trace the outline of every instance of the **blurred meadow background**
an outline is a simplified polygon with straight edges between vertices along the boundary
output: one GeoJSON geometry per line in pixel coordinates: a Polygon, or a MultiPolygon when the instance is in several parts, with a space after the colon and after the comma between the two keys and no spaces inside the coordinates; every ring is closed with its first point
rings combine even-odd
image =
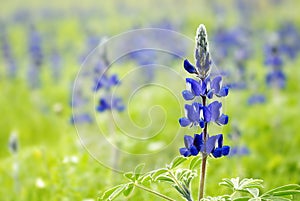
{"type": "MultiPolygon", "coordinates": [[[[139,1],[135,0],[119,1],[44,1],[30,0],[23,2],[13,0],[2,2],[0,16],[0,156],[0,200],[10,201],[61,200],[97,200],[99,193],[125,180],[120,172],[131,170],[142,161],[150,169],[162,167],[179,154],[178,149],[183,146],[183,135],[198,132],[178,125],[178,119],[184,115],[183,107],[184,101],[180,94],[185,88],[184,78],[188,76],[182,67],[183,59],[187,58],[193,61],[195,32],[200,23],[206,25],[215,70],[225,76],[224,81],[231,89],[228,97],[223,100],[224,110],[229,116],[229,124],[222,129],[213,127],[210,132],[214,134],[223,132],[226,144],[231,146],[230,157],[209,161],[206,190],[207,195],[217,195],[226,191],[218,185],[222,178],[241,177],[250,177],[264,179],[266,189],[290,183],[300,183],[300,137],[299,133],[300,91],[300,27],[299,2],[291,0],[272,0],[188,1],[139,1]],[[145,28],[156,28],[154,38],[152,33],[141,31],[145,28]],[[128,51],[132,47],[143,47],[138,51],[128,51]],[[159,51],[151,48],[160,47],[159,51]],[[127,33],[136,29],[140,31],[127,33]]],[[[153,195],[137,190],[129,199],[122,197],[118,200],[158,200],[153,195]]],[[[171,196],[181,198],[166,185],[156,189],[171,196]]]]}

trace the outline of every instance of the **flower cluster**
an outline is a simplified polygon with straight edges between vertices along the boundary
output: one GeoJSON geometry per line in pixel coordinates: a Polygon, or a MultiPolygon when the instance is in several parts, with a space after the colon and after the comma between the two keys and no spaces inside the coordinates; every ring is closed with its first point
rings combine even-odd
{"type": "Polygon", "coordinates": [[[276,46],[278,45],[273,45],[269,46],[266,46],[265,51],[266,58],[265,59],[265,64],[266,66],[270,66],[271,68],[267,74],[266,77],[266,82],[268,86],[276,87],[281,88],[281,89],[285,87],[286,79],[286,77],[283,71],[283,62],[281,56],[280,58],[279,48],[276,46]]]}
{"type": "Polygon", "coordinates": [[[211,62],[206,32],[204,25],[200,25],[197,31],[196,40],[195,61],[195,65],[192,65],[188,60],[184,60],[183,66],[185,70],[191,74],[195,74],[197,78],[196,79],[190,78],[186,78],[187,89],[182,92],[183,98],[187,101],[194,101],[190,104],[186,104],[185,107],[186,116],[179,119],[179,124],[183,127],[192,126],[200,127],[202,130],[201,134],[195,134],[194,137],[185,135],[184,139],[185,147],[180,149],[180,154],[186,157],[198,155],[200,152],[206,156],[211,155],[216,158],[228,155],[230,150],[230,146],[223,146],[223,135],[219,134],[214,136],[209,136],[207,130],[207,126],[210,122],[215,123],[218,125],[226,125],[228,122],[228,116],[222,113],[222,103],[218,101],[214,101],[208,104],[208,100],[214,97],[226,97],[230,89],[226,86],[222,86],[222,76],[217,76],[212,79],[210,78],[211,62]]]}
{"type": "Polygon", "coordinates": [[[124,110],[125,108],[123,104],[122,100],[120,97],[116,97],[111,94],[111,88],[115,86],[120,84],[120,82],[117,75],[115,74],[109,75],[108,73],[108,69],[110,66],[107,56],[107,54],[105,46],[104,46],[103,50],[101,50],[99,54],[100,56],[100,60],[95,67],[94,72],[95,70],[95,74],[100,76],[100,78],[96,77],[95,79],[95,83],[92,90],[97,91],[103,89],[103,92],[96,109],[99,112],[103,112],[107,110],[111,110],[115,109],[120,112],[124,110]]]}

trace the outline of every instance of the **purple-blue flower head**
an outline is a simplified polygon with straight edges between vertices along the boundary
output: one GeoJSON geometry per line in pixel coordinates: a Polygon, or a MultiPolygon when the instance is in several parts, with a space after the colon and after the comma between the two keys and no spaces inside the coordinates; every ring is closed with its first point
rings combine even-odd
{"type": "Polygon", "coordinates": [[[223,104],[217,101],[214,101],[207,106],[203,107],[203,111],[204,121],[208,123],[209,122],[214,122],[218,124],[219,125],[226,125],[228,122],[228,116],[224,114],[221,114],[222,105],[223,104]]]}
{"type": "Polygon", "coordinates": [[[195,133],[194,138],[191,136],[185,135],[184,138],[184,142],[185,146],[184,148],[180,148],[179,150],[181,155],[183,155],[185,157],[194,156],[198,155],[199,151],[199,149],[197,149],[197,145],[199,138],[197,133],[196,135],[195,133]]]}
{"type": "Polygon", "coordinates": [[[195,102],[191,104],[192,105],[186,104],[185,107],[186,117],[183,117],[179,119],[179,122],[182,127],[192,126],[196,126],[198,125],[201,127],[205,126],[204,125],[204,121],[200,119],[200,113],[203,107],[200,103],[195,102]]]}
{"type": "Polygon", "coordinates": [[[203,141],[203,133],[199,134],[194,134],[194,137],[186,135],[184,137],[184,141],[185,147],[179,149],[180,154],[184,156],[184,157],[195,156],[201,153],[208,155],[212,155],[213,157],[218,158],[222,156],[226,156],[228,155],[230,151],[230,147],[228,146],[223,146],[223,135],[221,134],[209,137],[205,144],[203,141]]]}

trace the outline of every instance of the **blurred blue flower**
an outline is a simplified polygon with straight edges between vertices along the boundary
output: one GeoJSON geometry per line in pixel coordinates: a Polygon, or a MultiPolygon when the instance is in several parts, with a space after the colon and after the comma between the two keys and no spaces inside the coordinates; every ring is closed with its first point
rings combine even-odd
{"type": "Polygon", "coordinates": [[[103,112],[107,110],[111,110],[115,109],[120,112],[124,110],[125,108],[125,106],[124,106],[121,98],[117,97],[116,98],[110,97],[103,97],[105,98],[100,98],[99,103],[96,109],[97,109],[98,112],[103,112]]]}
{"type": "Polygon", "coordinates": [[[255,94],[251,96],[248,98],[248,105],[252,105],[265,103],[266,101],[266,97],[264,95],[260,94],[255,94]]]}

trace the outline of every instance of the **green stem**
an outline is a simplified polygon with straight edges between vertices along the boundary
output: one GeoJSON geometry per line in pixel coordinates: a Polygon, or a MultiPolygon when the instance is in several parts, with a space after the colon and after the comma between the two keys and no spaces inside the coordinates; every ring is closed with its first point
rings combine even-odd
{"type": "Polygon", "coordinates": [[[167,196],[153,190],[143,186],[136,183],[134,183],[135,186],[150,193],[155,194],[157,196],[162,198],[166,200],[173,201],[177,201],[167,196]]]}
{"type": "MultiPolygon", "coordinates": [[[[200,201],[204,196],[205,180],[206,172],[207,154],[205,153],[206,151],[205,149],[203,155],[202,153],[201,170],[201,176],[199,182],[199,190],[198,201],[200,201]]],[[[207,123],[205,123],[203,130],[203,142],[204,146],[206,146],[206,142],[208,137],[207,130],[207,123]]],[[[202,102],[203,106],[206,106],[206,97],[204,96],[202,96],[202,102]]]]}
{"type": "Polygon", "coordinates": [[[179,182],[175,176],[171,171],[167,171],[169,172],[171,176],[174,180],[178,187],[181,188],[181,189],[184,193],[185,190],[179,182]]]}

